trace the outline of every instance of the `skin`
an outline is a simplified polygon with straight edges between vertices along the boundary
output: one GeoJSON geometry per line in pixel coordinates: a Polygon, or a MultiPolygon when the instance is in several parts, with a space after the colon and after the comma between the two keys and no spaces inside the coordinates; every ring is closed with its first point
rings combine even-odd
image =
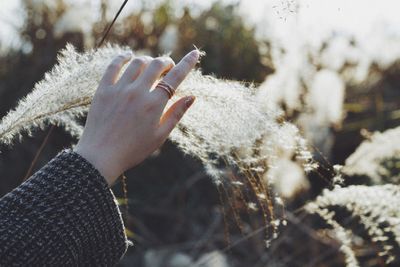
{"type": "Polygon", "coordinates": [[[92,101],[88,114],[84,131],[81,138],[73,150],[82,156],[98,169],[110,187],[122,173],[140,163],[164,143],[170,133],[194,101],[194,96],[184,97],[175,102],[167,111],[163,112],[169,99],[167,93],[162,89],[155,87],[163,74],[167,73],[162,79],[176,89],[196,64],[199,59],[199,53],[196,49],[189,53],[176,65],[170,57],[135,57],[119,80],[117,78],[124,64],[130,61],[132,53],[116,56],[108,67],[101,80],[92,101]]]}

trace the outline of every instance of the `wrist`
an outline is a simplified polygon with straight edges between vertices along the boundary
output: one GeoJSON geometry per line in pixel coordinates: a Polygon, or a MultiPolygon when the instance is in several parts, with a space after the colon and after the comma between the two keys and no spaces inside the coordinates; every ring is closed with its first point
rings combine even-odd
{"type": "Polygon", "coordinates": [[[108,185],[112,186],[115,181],[120,175],[122,172],[108,157],[108,159],[102,156],[102,154],[97,151],[93,151],[92,149],[87,149],[79,145],[79,143],[78,143],[73,150],[73,151],[77,153],[83,157],[96,168],[105,179],[108,185]]]}

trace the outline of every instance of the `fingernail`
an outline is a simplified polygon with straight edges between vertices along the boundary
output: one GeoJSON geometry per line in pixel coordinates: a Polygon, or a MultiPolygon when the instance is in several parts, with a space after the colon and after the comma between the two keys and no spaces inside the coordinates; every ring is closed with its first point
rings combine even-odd
{"type": "Polygon", "coordinates": [[[195,99],[195,97],[193,96],[188,97],[185,101],[186,107],[187,108],[189,108],[193,103],[195,99]]]}

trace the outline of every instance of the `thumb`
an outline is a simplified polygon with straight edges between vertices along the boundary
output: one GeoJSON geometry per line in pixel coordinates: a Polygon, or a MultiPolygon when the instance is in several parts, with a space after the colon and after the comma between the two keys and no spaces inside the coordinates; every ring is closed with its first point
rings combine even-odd
{"type": "Polygon", "coordinates": [[[188,96],[180,99],[173,104],[164,114],[161,118],[160,121],[160,125],[159,129],[160,133],[163,137],[165,140],[170,133],[181,119],[190,106],[192,105],[196,97],[192,96],[188,96]]]}

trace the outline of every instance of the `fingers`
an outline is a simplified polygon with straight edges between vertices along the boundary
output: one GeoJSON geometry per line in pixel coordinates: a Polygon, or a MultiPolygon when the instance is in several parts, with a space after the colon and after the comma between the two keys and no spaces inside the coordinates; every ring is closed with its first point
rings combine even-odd
{"type": "MultiPolygon", "coordinates": [[[[176,89],[186,77],[195,66],[198,61],[200,54],[199,50],[193,50],[182,58],[182,59],[175,67],[171,69],[163,79],[167,83],[176,89]]],[[[164,99],[165,103],[169,100],[168,95],[163,89],[157,88],[151,92],[159,97],[159,98],[164,99]]]]}
{"type": "Polygon", "coordinates": [[[149,90],[153,85],[160,77],[162,74],[170,70],[175,64],[173,60],[169,57],[158,57],[151,61],[148,67],[146,68],[138,79],[139,84],[142,84],[141,88],[145,88],[145,90],[149,90]]]}
{"type": "Polygon", "coordinates": [[[181,119],[190,106],[192,105],[196,97],[192,96],[187,96],[189,97],[184,97],[179,100],[172,105],[164,114],[161,118],[160,121],[159,132],[163,141],[167,138],[170,133],[181,119]]]}
{"type": "Polygon", "coordinates": [[[130,83],[136,79],[149,64],[153,59],[152,57],[146,56],[141,56],[133,59],[118,82],[120,82],[124,84],[126,84],[130,83]]]}
{"type": "Polygon", "coordinates": [[[162,79],[174,88],[177,88],[189,73],[195,66],[199,58],[200,54],[198,50],[194,50],[184,56],[182,60],[162,79]]]}
{"type": "Polygon", "coordinates": [[[119,55],[113,59],[111,63],[108,66],[102,78],[100,83],[106,85],[112,85],[114,84],[123,65],[127,63],[131,58],[132,57],[132,53],[130,52],[126,52],[126,53],[119,55]]]}

